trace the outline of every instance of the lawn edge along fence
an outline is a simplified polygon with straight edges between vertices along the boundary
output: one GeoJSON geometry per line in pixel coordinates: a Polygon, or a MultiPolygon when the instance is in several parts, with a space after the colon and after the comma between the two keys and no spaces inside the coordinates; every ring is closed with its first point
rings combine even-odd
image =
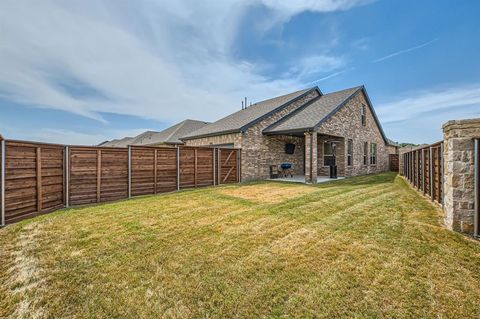
{"type": "Polygon", "coordinates": [[[106,202],[138,196],[162,193],[192,188],[241,182],[241,150],[234,148],[200,147],[179,146],[179,147],[130,146],[123,148],[64,145],[4,139],[0,136],[1,221],[1,226],[67,207],[88,204],[106,202]]]}
{"type": "Polygon", "coordinates": [[[403,158],[403,172],[400,173],[410,182],[411,186],[422,192],[426,196],[438,204],[443,205],[444,201],[443,190],[444,192],[444,172],[443,168],[444,164],[443,149],[443,141],[417,148],[406,152],[401,155],[403,158]]]}
{"type": "Polygon", "coordinates": [[[400,167],[399,171],[413,187],[421,191],[432,200],[442,205],[444,221],[445,226],[449,229],[478,237],[480,237],[480,118],[475,119],[453,120],[447,122],[442,126],[444,138],[442,142],[415,148],[405,148],[400,150],[400,167]]]}

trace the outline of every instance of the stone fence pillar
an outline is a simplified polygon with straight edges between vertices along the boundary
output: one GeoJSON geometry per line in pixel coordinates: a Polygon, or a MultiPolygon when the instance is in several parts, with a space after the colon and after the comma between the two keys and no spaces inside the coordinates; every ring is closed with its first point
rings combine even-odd
{"type": "Polygon", "coordinates": [[[480,138],[480,117],[479,119],[459,120],[449,121],[443,125],[444,139],[444,207],[445,225],[450,229],[464,233],[473,234],[474,228],[475,204],[475,176],[474,139],[480,138]]]}

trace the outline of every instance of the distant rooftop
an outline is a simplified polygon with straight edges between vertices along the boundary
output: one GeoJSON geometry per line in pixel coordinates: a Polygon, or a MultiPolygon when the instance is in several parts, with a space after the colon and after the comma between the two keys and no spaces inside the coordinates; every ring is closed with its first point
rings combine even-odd
{"type": "Polygon", "coordinates": [[[183,144],[180,138],[196,130],[200,129],[210,123],[208,122],[187,119],[168,128],[160,132],[154,131],[147,131],[135,137],[128,137],[121,139],[117,139],[100,144],[99,146],[118,147],[126,147],[129,145],[142,145],[173,144],[183,144]]]}

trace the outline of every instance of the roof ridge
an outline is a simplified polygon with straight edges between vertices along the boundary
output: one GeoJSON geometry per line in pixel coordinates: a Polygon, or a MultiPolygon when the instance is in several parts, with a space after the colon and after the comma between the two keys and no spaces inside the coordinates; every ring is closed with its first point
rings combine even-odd
{"type": "Polygon", "coordinates": [[[167,141],[182,127],[183,127],[188,119],[185,119],[185,120],[179,123],[177,123],[177,128],[173,130],[173,131],[170,135],[169,134],[165,140],[166,141],[167,141]]]}
{"type": "Polygon", "coordinates": [[[305,93],[312,90],[313,89],[317,89],[320,93],[320,95],[324,95],[323,94],[318,87],[319,86],[315,86],[311,87],[294,91],[289,93],[280,95],[270,98],[258,101],[252,104],[252,106],[256,105],[256,104],[265,102],[273,100],[279,98],[294,94],[302,91],[306,91],[303,93],[305,93]]]}

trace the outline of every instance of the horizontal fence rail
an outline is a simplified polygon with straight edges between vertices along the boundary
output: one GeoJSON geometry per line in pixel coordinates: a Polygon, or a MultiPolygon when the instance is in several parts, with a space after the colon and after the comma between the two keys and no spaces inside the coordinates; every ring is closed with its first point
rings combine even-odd
{"type": "Polygon", "coordinates": [[[422,192],[426,196],[430,197],[431,200],[443,205],[444,178],[443,161],[443,142],[439,142],[428,146],[412,150],[402,154],[403,170],[401,173],[411,184],[415,188],[422,192]]]}
{"type": "Polygon", "coordinates": [[[240,182],[240,150],[232,148],[186,147],[149,147],[131,146],[124,148],[69,146],[52,144],[7,140],[2,139],[0,144],[1,216],[1,226],[41,214],[47,213],[64,207],[112,201],[137,196],[162,193],[184,189],[240,182]]]}

